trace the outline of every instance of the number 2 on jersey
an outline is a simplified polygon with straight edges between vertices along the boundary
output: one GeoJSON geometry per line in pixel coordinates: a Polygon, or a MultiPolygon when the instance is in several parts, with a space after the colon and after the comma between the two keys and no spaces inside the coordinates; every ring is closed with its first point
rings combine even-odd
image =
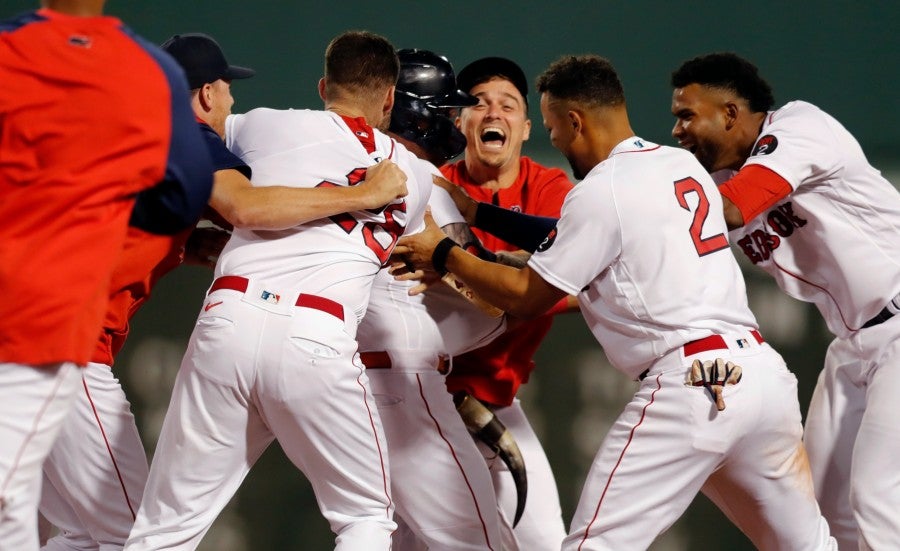
{"type": "Polygon", "coordinates": [[[690,210],[686,197],[690,193],[696,193],[698,197],[698,204],[693,217],[689,232],[698,255],[703,256],[729,247],[728,242],[724,234],[720,233],[707,238],[702,237],[703,226],[708,216],[710,204],[702,185],[690,176],[674,182],[675,195],[679,205],[686,210],[690,210]]]}

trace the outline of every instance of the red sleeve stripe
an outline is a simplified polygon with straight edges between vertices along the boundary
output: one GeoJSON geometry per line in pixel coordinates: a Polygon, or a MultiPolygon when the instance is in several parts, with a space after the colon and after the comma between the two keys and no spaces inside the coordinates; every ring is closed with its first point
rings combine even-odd
{"type": "Polygon", "coordinates": [[[734,204],[740,211],[745,224],[786,197],[793,189],[789,182],[769,168],[759,165],[749,165],[744,167],[733,177],[719,186],[720,193],[734,204]]]}

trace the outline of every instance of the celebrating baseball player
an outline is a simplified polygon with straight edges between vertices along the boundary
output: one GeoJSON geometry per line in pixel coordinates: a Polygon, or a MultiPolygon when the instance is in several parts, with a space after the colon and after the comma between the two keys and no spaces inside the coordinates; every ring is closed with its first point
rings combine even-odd
{"type": "Polygon", "coordinates": [[[546,311],[568,294],[576,295],[584,317],[614,366],[641,385],[606,437],[589,473],[563,549],[645,549],[681,515],[699,490],[705,492],[760,549],[835,549],[835,543],[813,497],[804,448],[795,376],[758,332],[755,318],[748,309],[743,280],[725,235],[726,227],[714,182],[693,157],[677,149],[654,144],[634,135],[628,119],[623,88],[610,62],[597,56],[568,56],[552,64],[538,80],[544,124],[553,145],[563,153],[582,182],[567,196],[558,227],[522,269],[485,263],[454,245],[431,222],[424,233],[402,239],[395,251],[416,266],[454,273],[485,299],[516,316],[532,317],[546,311]],[[727,407],[721,410],[708,386],[718,386],[727,407]]]}
{"type": "Polygon", "coordinates": [[[773,93],[752,63],[731,53],[710,54],[687,61],[672,74],[672,113],[677,119],[671,134],[697,157],[708,171],[738,171],[720,186],[732,240],[752,263],[766,270],[789,296],[815,304],[836,338],[829,347],[808,412],[805,438],[818,500],[842,549],[900,549],[900,470],[895,462],[900,450],[900,427],[894,422],[900,390],[897,373],[900,368],[900,313],[900,193],[869,164],[855,138],[834,118],[808,102],[792,101],[773,111],[773,93]]]}
{"type": "Polygon", "coordinates": [[[276,437],[287,456],[310,480],[322,512],[336,535],[336,550],[389,549],[394,523],[387,454],[380,420],[357,349],[356,328],[366,309],[372,282],[409,222],[422,219],[432,182],[418,182],[410,166],[414,158],[406,149],[376,129],[391,111],[399,65],[393,46],[384,38],[368,32],[347,32],[333,39],[325,53],[325,75],[318,84],[325,111],[257,109],[226,121],[226,144],[253,169],[254,185],[289,185],[303,188],[353,186],[380,175],[406,182],[408,194],[376,209],[349,212],[277,231],[236,229],[217,262],[214,280],[183,359],[151,468],[145,493],[126,549],[194,549],[262,452],[276,437]]]}
{"type": "MultiPolygon", "coordinates": [[[[120,261],[113,272],[110,299],[100,339],[83,375],[82,389],[76,396],[76,407],[66,421],[45,464],[40,511],[60,530],[45,549],[73,549],[88,543],[124,546],[133,523],[147,479],[148,465],[127,397],[110,369],[129,332],[129,320],[148,298],[155,283],[191,253],[184,250],[191,228],[173,236],[155,236],[130,227],[120,261]]],[[[226,148],[223,140],[225,121],[234,101],[230,92],[230,81],[253,76],[253,70],[228,64],[216,40],[201,34],[174,35],[161,48],[175,58],[184,70],[191,93],[191,103],[213,162],[214,183],[210,204],[221,212],[224,225],[275,230],[312,219],[317,207],[322,216],[334,214],[343,194],[349,199],[359,190],[379,190],[368,182],[355,188],[309,189],[282,186],[254,187],[249,183],[250,168],[226,148]]],[[[376,207],[396,197],[389,189],[388,194],[359,206],[363,208],[376,207]]]]}
{"type": "MultiPolygon", "coordinates": [[[[361,354],[384,428],[390,455],[392,489],[398,515],[414,536],[406,540],[395,534],[393,550],[417,549],[418,541],[433,550],[501,550],[500,523],[489,471],[446,390],[445,379],[450,356],[487,342],[506,330],[505,317],[490,317],[445,284],[437,283],[426,294],[408,295],[413,282],[398,282],[384,269],[376,277],[366,314],[357,333],[361,354]]],[[[442,163],[462,152],[466,140],[443,112],[478,100],[458,90],[452,67],[446,59],[427,50],[399,50],[400,71],[388,134],[418,155],[442,163]]],[[[439,225],[455,232],[468,228],[446,192],[435,187],[428,204],[439,225]]],[[[429,161],[420,160],[412,163],[418,179],[428,183],[438,171],[429,161]]],[[[423,222],[411,231],[422,231],[423,222]]]]}
{"type": "Polygon", "coordinates": [[[89,362],[106,311],[110,276],[121,251],[129,222],[151,232],[173,233],[196,222],[209,197],[211,181],[209,159],[189,108],[183,77],[173,61],[124,26],[118,18],[103,16],[103,0],[45,1],[42,8],[0,23],[0,159],[0,294],[0,419],[0,550],[32,551],[38,548],[37,511],[41,490],[41,468],[80,390],[81,368],[89,362]],[[178,151],[169,151],[173,142],[181,145],[178,151]]]}
{"type": "MultiPolygon", "coordinates": [[[[522,154],[523,142],[529,138],[531,124],[527,112],[528,82],[521,68],[511,60],[497,57],[485,57],[472,62],[460,71],[458,77],[460,88],[478,98],[479,104],[462,109],[457,123],[467,140],[465,159],[441,168],[446,179],[460,186],[476,199],[530,214],[558,217],[564,198],[573,186],[561,169],[542,166],[522,154]]],[[[528,497],[522,518],[514,530],[520,549],[540,551],[557,547],[566,533],[555,480],[543,449],[515,396],[518,389],[534,368],[533,356],[551,326],[553,316],[547,315],[518,325],[486,346],[455,358],[453,371],[447,376],[447,389],[454,394],[466,393],[491,406],[496,416],[508,427],[522,451],[528,478],[528,497]]],[[[519,495],[505,464],[491,454],[488,459],[504,520],[512,525],[519,495]]],[[[520,248],[476,228],[475,234],[490,251],[514,251],[520,248]]]]}

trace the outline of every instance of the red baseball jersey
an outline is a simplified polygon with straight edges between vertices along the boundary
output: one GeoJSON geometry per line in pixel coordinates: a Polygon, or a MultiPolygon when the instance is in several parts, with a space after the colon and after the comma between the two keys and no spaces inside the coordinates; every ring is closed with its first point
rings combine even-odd
{"type": "Polygon", "coordinates": [[[111,273],[120,256],[136,195],[162,181],[175,193],[169,214],[210,192],[211,176],[208,154],[191,115],[184,75],[171,58],[132,33],[115,17],[74,17],[43,9],[0,23],[0,221],[0,361],[33,365],[70,361],[83,365],[89,360],[106,311],[111,273]]]}
{"type": "MultiPolygon", "coordinates": [[[[481,400],[497,405],[505,406],[511,404],[520,385],[527,382],[534,365],[533,356],[552,324],[552,315],[545,315],[518,326],[499,337],[486,346],[454,358],[453,369],[447,377],[448,391],[466,391],[481,400]]],[[[519,176],[511,187],[495,191],[480,187],[469,177],[464,160],[442,167],[441,171],[448,180],[462,186],[470,196],[479,201],[489,202],[501,207],[529,214],[559,218],[563,202],[573,185],[562,169],[545,167],[524,156],[520,160],[519,176]]],[[[487,248],[493,250],[517,250],[515,246],[475,228],[475,233],[487,248]]]]}
{"type": "MultiPolygon", "coordinates": [[[[130,328],[129,320],[149,298],[152,290],[160,278],[179,265],[183,261],[184,245],[194,228],[190,228],[173,236],[152,234],[133,227],[128,232],[120,261],[113,271],[110,296],[101,334],[92,357],[90,361],[112,366],[115,357],[124,345],[130,328]]],[[[252,171],[242,160],[228,150],[220,136],[207,123],[197,119],[202,134],[212,161],[214,171],[231,169],[238,170],[249,179],[252,171]]]]}

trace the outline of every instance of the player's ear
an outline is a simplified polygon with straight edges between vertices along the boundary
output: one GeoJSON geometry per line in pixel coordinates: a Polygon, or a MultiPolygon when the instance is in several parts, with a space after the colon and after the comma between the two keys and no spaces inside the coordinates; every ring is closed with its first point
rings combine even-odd
{"type": "Polygon", "coordinates": [[[383,111],[384,115],[390,114],[392,110],[394,105],[395,91],[395,86],[391,86],[387,91],[383,106],[383,111]]]}
{"type": "Polygon", "coordinates": [[[729,130],[736,125],[738,117],[740,112],[740,108],[735,101],[727,101],[723,107],[724,111],[725,128],[729,130]]]}
{"type": "Polygon", "coordinates": [[[525,121],[523,140],[523,141],[527,141],[530,137],[531,123],[530,119],[526,118],[525,121]]]}
{"type": "Polygon", "coordinates": [[[198,97],[200,105],[204,112],[209,112],[212,108],[212,83],[206,83],[201,86],[198,92],[198,97]]]}
{"type": "Polygon", "coordinates": [[[324,101],[327,101],[326,88],[326,83],[325,76],[319,79],[317,87],[320,98],[324,101]]]}
{"type": "Polygon", "coordinates": [[[569,110],[567,113],[568,120],[572,127],[573,132],[576,134],[580,134],[583,130],[584,126],[584,122],[583,118],[582,113],[576,110],[569,110]]]}

